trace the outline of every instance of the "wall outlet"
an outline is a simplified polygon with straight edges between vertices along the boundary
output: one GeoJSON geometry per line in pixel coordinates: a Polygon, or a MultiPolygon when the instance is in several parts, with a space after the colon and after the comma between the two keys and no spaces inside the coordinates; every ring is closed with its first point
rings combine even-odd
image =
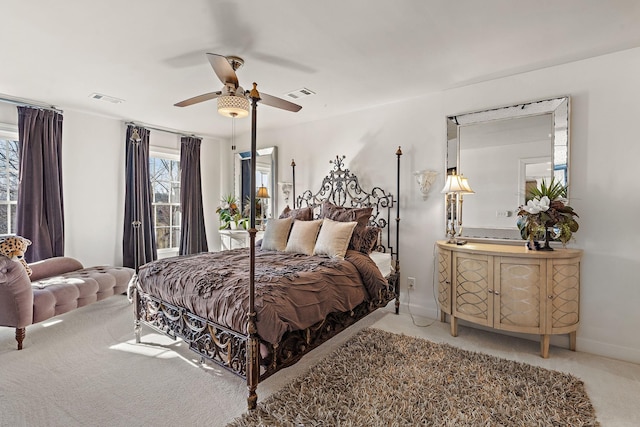
{"type": "Polygon", "coordinates": [[[513,212],[508,210],[504,210],[506,211],[496,211],[496,217],[503,218],[511,217],[513,214],[513,212]]]}
{"type": "Polygon", "coordinates": [[[413,277],[407,277],[407,284],[409,289],[413,289],[415,287],[415,283],[416,279],[413,277]]]}

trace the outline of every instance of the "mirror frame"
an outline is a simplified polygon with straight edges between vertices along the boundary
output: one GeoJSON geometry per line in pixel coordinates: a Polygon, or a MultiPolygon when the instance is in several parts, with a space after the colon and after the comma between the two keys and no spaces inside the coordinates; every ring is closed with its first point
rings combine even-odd
{"type": "MultiPolygon", "coordinates": [[[[455,173],[464,174],[464,165],[460,165],[460,146],[465,144],[459,140],[460,127],[500,120],[505,120],[539,115],[550,114],[553,128],[551,135],[551,156],[554,167],[566,167],[566,180],[565,185],[569,187],[570,167],[570,95],[533,101],[479,111],[447,116],[447,146],[445,164],[445,174],[455,173]]],[[[514,217],[513,228],[463,228],[460,235],[466,238],[479,239],[522,240],[516,224],[517,217],[514,217]]],[[[445,222],[447,212],[452,212],[447,204],[449,198],[445,198],[445,222]]],[[[473,177],[469,177],[472,184],[473,184],[473,177]]]]}
{"type": "MultiPolygon", "coordinates": [[[[269,202],[267,205],[267,218],[274,218],[276,214],[275,208],[276,210],[278,199],[277,172],[277,147],[273,146],[260,149],[257,150],[257,156],[270,156],[270,167],[271,169],[269,195],[269,202]]],[[[246,151],[244,152],[238,152],[235,156],[234,185],[235,194],[242,207],[241,195],[242,175],[241,162],[251,158],[251,151],[246,151]]]]}

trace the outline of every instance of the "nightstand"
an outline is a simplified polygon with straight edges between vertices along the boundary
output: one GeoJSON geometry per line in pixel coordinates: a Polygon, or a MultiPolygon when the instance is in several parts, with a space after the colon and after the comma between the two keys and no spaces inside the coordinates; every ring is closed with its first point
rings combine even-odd
{"type": "MultiPolygon", "coordinates": [[[[247,230],[241,229],[232,230],[230,229],[223,230],[219,230],[221,238],[221,250],[229,250],[233,249],[249,247],[249,234],[247,230]]],[[[264,236],[264,231],[258,231],[256,234],[256,242],[264,236]]]]}

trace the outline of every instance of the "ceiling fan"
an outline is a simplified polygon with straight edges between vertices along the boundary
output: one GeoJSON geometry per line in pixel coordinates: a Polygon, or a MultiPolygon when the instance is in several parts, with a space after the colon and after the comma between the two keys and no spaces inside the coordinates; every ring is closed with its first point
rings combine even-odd
{"type": "MultiPolygon", "coordinates": [[[[223,115],[231,117],[243,117],[248,115],[249,107],[249,98],[250,90],[245,90],[240,86],[236,73],[237,70],[244,65],[244,60],[236,56],[226,56],[210,53],[206,53],[207,57],[216,75],[225,86],[219,91],[212,92],[196,96],[174,104],[176,106],[183,107],[218,98],[218,111],[223,115]]],[[[266,105],[294,112],[299,111],[302,107],[286,100],[260,92],[260,102],[266,105]]]]}

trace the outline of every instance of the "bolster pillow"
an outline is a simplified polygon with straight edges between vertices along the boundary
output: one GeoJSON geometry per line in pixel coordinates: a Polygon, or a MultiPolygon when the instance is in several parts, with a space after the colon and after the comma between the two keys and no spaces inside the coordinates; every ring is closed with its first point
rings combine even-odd
{"type": "Polygon", "coordinates": [[[46,278],[82,269],[83,265],[76,259],[68,257],[52,257],[44,260],[29,264],[32,271],[30,278],[32,282],[34,282],[46,278]]]}

